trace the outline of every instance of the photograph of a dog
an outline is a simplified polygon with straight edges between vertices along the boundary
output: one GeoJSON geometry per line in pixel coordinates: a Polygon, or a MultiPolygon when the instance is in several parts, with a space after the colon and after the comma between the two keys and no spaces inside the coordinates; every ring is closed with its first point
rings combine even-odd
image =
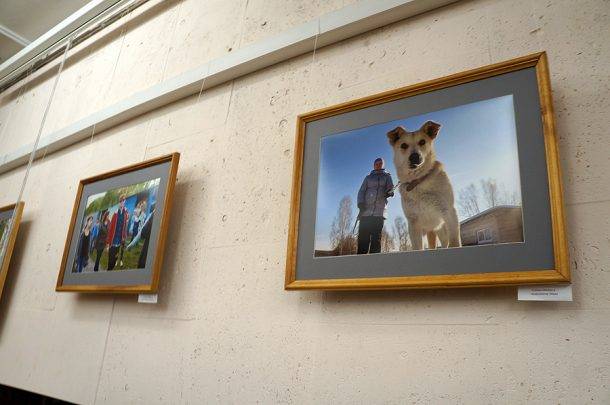
{"type": "Polygon", "coordinates": [[[315,231],[314,257],[401,252],[523,242],[519,162],[512,95],[491,99],[463,105],[322,137],[320,145],[320,160],[315,231]]]}

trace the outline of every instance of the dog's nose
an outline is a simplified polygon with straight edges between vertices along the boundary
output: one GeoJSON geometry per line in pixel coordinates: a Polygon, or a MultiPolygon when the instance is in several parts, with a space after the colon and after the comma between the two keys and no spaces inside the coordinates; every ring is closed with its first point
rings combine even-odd
{"type": "Polygon", "coordinates": [[[409,163],[413,165],[419,165],[421,162],[421,158],[420,154],[416,153],[412,153],[409,157],[409,163]]]}

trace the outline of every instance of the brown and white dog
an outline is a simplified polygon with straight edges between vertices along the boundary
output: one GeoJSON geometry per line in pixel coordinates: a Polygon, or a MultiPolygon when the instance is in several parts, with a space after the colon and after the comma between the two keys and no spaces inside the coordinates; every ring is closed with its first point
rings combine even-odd
{"type": "Polygon", "coordinates": [[[434,142],[439,132],[441,125],[432,121],[428,121],[414,132],[410,132],[400,126],[386,133],[393,149],[394,155],[393,159],[398,178],[401,182],[400,191],[403,210],[408,222],[410,238],[413,250],[421,250],[423,246],[423,235],[427,236],[429,248],[436,248],[437,235],[442,247],[461,247],[460,227],[454,203],[454,196],[451,183],[442,165],[436,158],[434,147],[434,142]]]}

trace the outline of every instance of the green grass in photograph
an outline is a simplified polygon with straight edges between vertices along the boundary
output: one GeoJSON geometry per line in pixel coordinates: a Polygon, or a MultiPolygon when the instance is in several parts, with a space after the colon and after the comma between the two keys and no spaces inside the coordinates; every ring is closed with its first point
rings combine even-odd
{"type": "MultiPolygon", "coordinates": [[[[134,247],[128,250],[123,248],[123,259],[122,257],[123,266],[120,265],[121,261],[120,253],[117,254],[117,262],[113,271],[129,270],[138,268],[138,260],[143,247],[144,241],[140,240],[134,247]]],[[[97,250],[94,249],[89,255],[89,261],[83,272],[92,272],[94,268],[97,255],[97,250]]],[[[100,259],[99,271],[106,271],[108,267],[108,261],[109,255],[108,250],[104,250],[100,259]]],[[[76,264],[73,268],[76,269],[76,264]]]]}

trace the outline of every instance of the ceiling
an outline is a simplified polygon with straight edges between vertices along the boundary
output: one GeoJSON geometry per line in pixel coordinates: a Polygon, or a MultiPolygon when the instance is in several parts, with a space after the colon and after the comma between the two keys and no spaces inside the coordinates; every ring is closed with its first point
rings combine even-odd
{"type": "Polygon", "coordinates": [[[0,64],[8,59],[23,48],[73,13],[88,3],[90,0],[0,0],[0,64]]]}

